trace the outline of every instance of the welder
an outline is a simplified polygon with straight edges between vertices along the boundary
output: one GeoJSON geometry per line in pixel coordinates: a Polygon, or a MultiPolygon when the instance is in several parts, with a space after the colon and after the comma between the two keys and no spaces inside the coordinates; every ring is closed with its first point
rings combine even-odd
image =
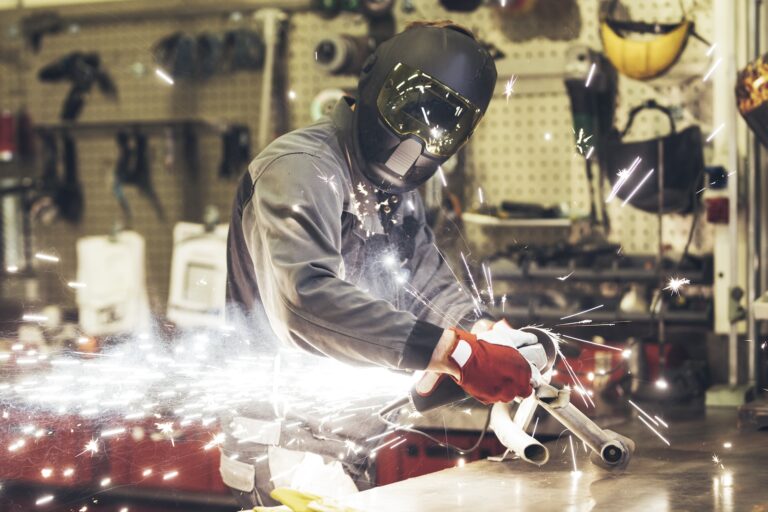
{"type": "MultiPolygon", "coordinates": [[[[379,46],[363,65],[356,98],[342,98],[329,118],[277,138],[253,160],[238,187],[231,218],[228,246],[228,300],[234,312],[254,323],[268,321],[270,333],[281,343],[353,364],[372,365],[407,371],[429,370],[453,379],[469,394],[488,404],[531,394],[531,366],[514,347],[536,340],[532,334],[509,329],[509,340],[491,344],[471,334],[489,329],[494,322],[481,303],[463,288],[436,247],[417,188],[435,174],[440,166],[468,141],[486,111],[498,76],[491,56],[469,30],[447,21],[414,24],[379,46]]],[[[264,501],[271,477],[251,461],[222,456],[222,476],[245,507],[264,501]]],[[[277,435],[256,440],[266,445],[277,444],[277,435]]],[[[253,429],[249,442],[266,429],[253,429]]],[[[235,429],[253,424],[241,419],[235,429]]],[[[249,459],[264,460],[256,454],[249,459]]]]}

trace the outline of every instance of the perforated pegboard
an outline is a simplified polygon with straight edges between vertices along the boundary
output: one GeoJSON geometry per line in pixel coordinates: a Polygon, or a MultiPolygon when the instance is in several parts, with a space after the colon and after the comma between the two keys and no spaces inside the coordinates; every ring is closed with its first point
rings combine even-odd
{"type": "MultiPolygon", "coordinates": [[[[406,14],[396,7],[398,30],[413,20],[450,18],[476,31],[482,39],[492,42],[520,67],[519,92],[507,99],[502,95],[505,76],[501,76],[494,101],[468,149],[466,207],[474,206],[477,187],[482,185],[487,202],[496,204],[505,199],[567,205],[572,212],[586,211],[586,186],[582,164],[572,143],[570,106],[563,89],[538,92],[524,83],[532,71],[561,69],[568,46],[581,42],[599,50],[598,17],[599,0],[539,0],[541,16],[514,18],[500,15],[497,9],[485,6],[470,14],[443,11],[436,0],[416,1],[417,11],[406,14]]],[[[150,48],[158,39],[180,29],[190,33],[217,32],[240,25],[258,27],[249,15],[240,19],[212,16],[206,18],[133,22],[116,20],[47,37],[39,54],[26,53],[22,77],[25,99],[37,123],[55,122],[68,85],[41,84],[35,77],[40,67],[72,50],[99,51],[120,92],[119,101],[113,103],[92,92],[81,120],[207,119],[249,124],[256,141],[261,73],[243,73],[215,77],[202,84],[168,86],[154,76],[150,48]]],[[[134,227],[147,238],[148,278],[153,309],[162,311],[166,299],[171,252],[171,229],[177,220],[200,221],[204,204],[217,205],[227,219],[235,183],[217,178],[221,142],[216,134],[204,131],[199,136],[199,175],[195,181],[178,157],[172,169],[164,169],[165,137],[161,132],[151,136],[153,181],[169,218],[165,224],[157,221],[146,200],[129,191],[129,200],[135,211],[134,227]],[[192,196],[198,203],[196,216],[185,215],[192,196]]],[[[111,178],[117,155],[112,133],[79,135],[80,177],[86,191],[86,221],[75,227],[63,223],[37,229],[36,248],[58,253],[63,260],[48,282],[47,297],[72,304],[73,297],[63,284],[75,273],[74,244],[78,236],[108,233],[119,214],[111,192],[111,178]]],[[[320,38],[335,33],[364,34],[367,28],[361,16],[344,14],[328,21],[312,13],[293,13],[287,24],[286,60],[288,83],[284,95],[293,90],[289,113],[292,128],[310,123],[309,105],[319,90],[333,87],[354,89],[355,77],[327,75],[314,64],[313,49],[320,38]]],[[[692,115],[704,123],[702,131],[708,134],[711,97],[709,86],[700,81],[709,64],[704,45],[692,40],[678,65],[700,73],[681,83],[658,81],[641,83],[621,78],[617,123],[622,123],[629,108],[650,97],[685,104],[692,115]]],[[[629,252],[654,252],[656,245],[656,219],[628,207],[615,212],[612,206],[614,237],[629,252]]],[[[468,226],[467,237],[482,256],[516,240],[531,242],[554,242],[568,236],[568,230],[489,230],[468,226]]],[[[634,18],[672,22],[680,18],[677,1],[634,0],[625,3],[634,18]]],[[[698,0],[692,13],[701,34],[712,33],[711,2],[698,0]]],[[[677,244],[685,238],[689,219],[666,218],[667,241],[677,244]]],[[[639,119],[634,133],[643,138],[663,131],[663,121],[651,115],[639,119]]],[[[11,100],[5,64],[1,61],[0,103],[18,102],[18,94],[11,100]]],[[[707,226],[696,240],[700,249],[707,249],[707,226]]],[[[3,50],[20,44],[6,38],[1,42],[3,50]]]]}

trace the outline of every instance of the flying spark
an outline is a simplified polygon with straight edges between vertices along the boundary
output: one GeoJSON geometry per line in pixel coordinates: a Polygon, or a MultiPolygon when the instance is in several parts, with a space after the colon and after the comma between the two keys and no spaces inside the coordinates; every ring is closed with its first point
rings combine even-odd
{"type": "Polygon", "coordinates": [[[725,127],[725,123],[722,123],[707,137],[706,142],[709,142],[714,139],[715,136],[725,127]]]}
{"type": "Polygon", "coordinates": [[[99,452],[99,445],[97,440],[96,439],[92,439],[86,443],[84,450],[82,453],[90,452],[91,456],[99,452]]]}
{"type": "Polygon", "coordinates": [[[621,206],[624,207],[632,198],[636,193],[653,173],[655,169],[651,169],[643,178],[637,186],[632,191],[623,202],[621,206]]]}
{"type": "Polygon", "coordinates": [[[722,58],[718,58],[717,60],[708,71],[703,78],[702,82],[706,82],[708,80],[715,70],[720,64],[722,60],[722,58]]]}
{"type": "Polygon", "coordinates": [[[482,187],[478,187],[478,195],[480,204],[483,204],[484,202],[484,195],[482,187]]]}
{"type": "Polygon", "coordinates": [[[165,82],[170,85],[174,85],[174,81],[172,77],[167,73],[163,70],[159,68],[156,68],[155,71],[156,76],[157,76],[165,82]]]}
{"type": "Polygon", "coordinates": [[[558,277],[557,278],[558,280],[563,281],[567,280],[570,277],[576,272],[574,271],[573,271],[568,274],[564,276],[558,277]]]}
{"type": "Polygon", "coordinates": [[[512,75],[506,83],[504,90],[504,96],[508,102],[510,96],[514,93],[514,87],[516,83],[518,78],[516,75],[512,75]]]}
{"type": "Polygon", "coordinates": [[[614,185],[608,197],[605,202],[608,203],[612,201],[616,196],[619,190],[630,177],[641,161],[641,157],[636,157],[635,159],[628,169],[623,169],[618,172],[617,175],[619,178],[614,185]]]}
{"type": "Polygon", "coordinates": [[[649,423],[641,416],[640,415],[639,419],[654,433],[666,444],[670,447],[670,442],[663,436],[649,423]]]}
{"type": "Polygon", "coordinates": [[[39,252],[35,254],[35,258],[44,261],[52,262],[56,263],[60,261],[59,257],[39,252]]]}
{"type": "Polygon", "coordinates": [[[35,504],[39,506],[47,504],[53,501],[54,497],[53,495],[46,495],[36,500],[35,504]]]}
{"type": "Polygon", "coordinates": [[[445,175],[443,170],[441,166],[438,166],[438,174],[442,183],[443,187],[447,187],[447,183],[445,175]]]}
{"type": "Polygon", "coordinates": [[[596,68],[596,64],[594,61],[591,65],[588,76],[586,80],[585,86],[587,89],[590,85],[594,75],[596,68]]]}
{"type": "Polygon", "coordinates": [[[576,461],[575,450],[573,444],[573,437],[571,434],[569,437],[570,450],[571,450],[573,466],[573,470],[572,474],[576,475],[579,474],[576,461]]]}
{"type": "Polygon", "coordinates": [[[679,295],[682,287],[686,285],[690,284],[690,280],[686,278],[682,278],[670,277],[667,285],[663,290],[668,290],[672,292],[672,294],[679,295]]]}
{"type": "Polygon", "coordinates": [[[563,317],[560,318],[560,320],[563,320],[575,317],[601,308],[605,305],[601,304],[599,305],[591,308],[563,317]]]}

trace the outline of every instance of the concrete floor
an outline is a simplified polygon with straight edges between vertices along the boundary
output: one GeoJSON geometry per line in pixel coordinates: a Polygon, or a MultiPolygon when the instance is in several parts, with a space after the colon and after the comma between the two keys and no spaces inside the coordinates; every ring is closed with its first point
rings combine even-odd
{"type": "Polygon", "coordinates": [[[634,439],[639,448],[625,473],[611,474],[591,465],[583,449],[577,452],[578,477],[573,475],[573,463],[567,439],[548,443],[551,455],[550,462],[540,469],[517,460],[494,463],[486,460],[373,489],[351,497],[348,504],[368,512],[390,511],[409,512],[425,512],[455,510],[490,511],[653,511],[737,511],[768,512],[768,431],[736,430],[736,409],[708,409],[706,418],[672,422],[664,432],[671,443],[669,448],[636,419],[613,429],[634,439]],[[713,455],[719,456],[722,466],[713,462],[713,455]],[[731,448],[723,447],[726,442],[733,443],[731,448]]]}

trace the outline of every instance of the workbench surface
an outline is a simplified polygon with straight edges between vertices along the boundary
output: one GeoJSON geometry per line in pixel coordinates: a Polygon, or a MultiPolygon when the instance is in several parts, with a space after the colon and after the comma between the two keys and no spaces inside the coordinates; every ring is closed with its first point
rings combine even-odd
{"type": "Polygon", "coordinates": [[[573,460],[566,434],[560,440],[549,442],[550,462],[541,469],[515,459],[499,463],[485,460],[361,492],[349,498],[348,504],[366,512],[422,512],[463,510],[480,511],[654,511],[768,511],[768,431],[736,430],[736,409],[708,409],[706,417],[669,423],[669,429],[659,428],[672,445],[668,447],[636,419],[614,430],[635,439],[638,448],[628,469],[622,473],[611,474],[592,465],[580,442],[574,444],[579,474],[573,474],[573,460]],[[731,448],[723,447],[726,442],[733,443],[731,448]]]}

